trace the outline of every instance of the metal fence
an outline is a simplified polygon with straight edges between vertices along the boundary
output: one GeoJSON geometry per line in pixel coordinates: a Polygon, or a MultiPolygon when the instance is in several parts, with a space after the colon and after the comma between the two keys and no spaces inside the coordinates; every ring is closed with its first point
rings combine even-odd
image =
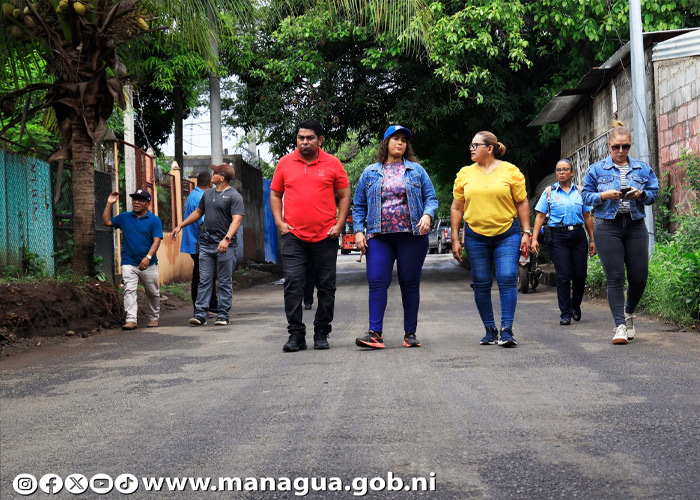
{"type": "Polygon", "coordinates": [[[52,206],[50,166],[44,161],[3,151],[0,151],[0,235],[0,266],[5,267],[11,265],[19,268],[26,267],[29,260],[34,265],[43,265],[46,271],[52,274],[54,270],[53,254],[54,250],[53,240],[50,236],[52,232],[52,206]]]}
{"type": "Polygon", "coordinates": [[[578,186],[582,186],[584,178],[589,166],[606,158],[608,154],[609,131],[594,139],[573,153],[569,158],[574,167],[574,183],[578,186]]]}

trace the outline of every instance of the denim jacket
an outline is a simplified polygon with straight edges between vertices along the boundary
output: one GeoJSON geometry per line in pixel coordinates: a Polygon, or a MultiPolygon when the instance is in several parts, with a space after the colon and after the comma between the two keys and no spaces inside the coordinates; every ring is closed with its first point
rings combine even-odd
{"type": "MultiPolygon", "coordinates": [[[[358,182],[353,201],[353,226],[354,232],[362,232],[366,229],[368,234],[381,233],[382,207],[381,194],[384,175],[382,163],[375,163],[365,168],[358,182]]],[[[424,168],[419,164],[408,160],[404,160],[405,171],[404,176],[413,235],[420,235],[418,225],[421,217],[427,213],[433,220],[438,206],[438,202],[433,185],[424,168]]]]}
{"type": "MultiPolygon", "coordinates": [[[[620,171],[614,164],[610,155],[605,159],[590,166],[585,176],[581,193],[584,204],[595,207],[595,217],[605,219],[613,219],[617,215],[620,200],[601,200],[601,192],[621,189],[621,176],[620,171]]],[[[657,199],[659,186],[657,178],[650,166],[645,163],[628,157],[629,169],[626,176],[626,185],[644,191],[644,197],[638,200],[630,200],[630,215],[633,220],[645,218],[644,205],[652,205],[657,199]]]]}

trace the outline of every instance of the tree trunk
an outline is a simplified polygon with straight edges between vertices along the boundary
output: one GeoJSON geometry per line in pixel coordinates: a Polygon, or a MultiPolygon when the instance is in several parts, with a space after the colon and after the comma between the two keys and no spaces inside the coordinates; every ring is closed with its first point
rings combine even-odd
{"type": "Polygon", "coordinates": [[[87,133],[81,118],[76,117],[73,128],[72,141],[73,164],[72,173],[74,249],[71,268],[77,276],[94,276],[95,272],[94,259],[94,254],[96,238],[95,232],[94,159],[94,151],[93,142],[87,133]]]}

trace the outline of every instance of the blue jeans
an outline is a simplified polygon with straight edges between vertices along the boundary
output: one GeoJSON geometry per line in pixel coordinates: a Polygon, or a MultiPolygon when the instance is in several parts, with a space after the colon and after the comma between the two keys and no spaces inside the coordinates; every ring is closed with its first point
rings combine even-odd
{"type": "Polygon", "coordinates": [[[201,318],[206,316],[211,300],[215,275],[218,280],[218,302],[217,319],[224,319],[228,320],[232,303],[232,295],[233,291],[232,276],[236,261],[236,248],[230,248],[223,254],[218,254],[218,244],[200,243],[199,255],[200,279],[195,310],[195,316],[201,318]]]}
{"type": "Polygon", "coordinates": [[[491,237],[477,234],[466,223],[464,231],[465,247],[470,260],[475,301],[482,321],[486,328],[495,327],[495,323],[491,298],[491,290],[493,282],[493,273],[492,269],[495,261],[496,273],[496,279],[498,286],[501,305],[501,328],[512,328],[517,301],[517,284],[518,262],[521,238],[520,223],[515,219],[510,229],[499,235],[491,237]]]}
{"type": "Polygon", "coordinates": [[[624,313],[634,313],[646,287],[648,275],[648,231],[645,224],[644,219],[633,220],[629,214],[619,214],[613,219],[603,219],[597,218],[594,232],[598,254],[607,280],[607,296],[610,309],[616,325],[626,324],[624,313]],[[624,292],[625,273],[629,284],[626,304],[624,292]]]}
{"type": "Polygon", "coordinates": [[[369,239],[367,253],[366,266],[369,289],[369,329],[381,333],[383,329],[383,319],[388,299],[388,289],[391,283],[394,262],[396,262],[399,285],[401,291],[404,314],[404,332],[416,332],[418,311],[420,300],[420,283],[422,268],[428,249],[428,235],[416,236],[410,233],[392,233],[390,234],[379,234],[369,239]]]}
{"type": "MultiPolygon", "coordinates": [[[[196,304],[199,287],[200,276],[199,261],[199,253],[195,254],[190,254],[194,263],[193,272],[191,283],[191,294],[193,306],[196,304]]],[[[215,287],[212,287],[212,293],[208,309],[210,311],[215,313],[218,309],[218,301],[215,287]]]]}

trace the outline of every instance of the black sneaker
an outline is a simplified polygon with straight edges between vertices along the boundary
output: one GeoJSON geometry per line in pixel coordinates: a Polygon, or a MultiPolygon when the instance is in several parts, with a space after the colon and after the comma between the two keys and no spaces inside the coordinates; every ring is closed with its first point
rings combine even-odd
{"type": "Polygon", "coordinates": [[[312,309],[312,303],[306,303],[304,307],[305,310],[309,310],[312,309]]]}
{"type": "Polygon", "coordinates": [[[421,343],[417,340],[415,333],[411,332],[408,332],[404,334],[404,344],[402,344],[406,347],[420,347],[421,343]]]}
{"type": "Polygon", "coordinates": [[[383,342],[382,334],[371,330],[369,330],[364,337],[360,338],[356,338],[356,345],[360,347],[368,347],[376,349],[381,349],[385,348],[385,344],[383,342]]]}
{"type": "Polygon", "coordinates": [[[497,343],[498,339],[498,331],[496,327],[490,327],[486,329],[486,334],[480,341],[480,345],[493,345],[497,343]]]}
{"type": "Polygon", "coordinates": [[[290,334],[287,343],[283,347],[283,352],[296,352],[302,350],[306,350],[307,346],[303,335],[290,334]]]}
{"type": "Polygon", "coordinates": [[[224,326],[229,325],[229,319],[225,318],[217,318],[217,319],[214,324],[214,325],[219,326],[224,326]]]}
{"type": "Polygon", "coordinates": [[[325,333],[316,332],[314,335],[314,350],[325,350],[330,348],[329,344],[327,339],[329,334],[325,333]]]}
{"type": "Polygon", "coordinates": [[[498,342],[499,345],[503,347],[515,347],[517,344],[511,329],[506,327],[506,328],[501,329],[500,335],[500,339],[498,342]]]}
{"type": "Polygon", "coordinates": [[[571,318],[567,317],[562,317],[560,320],[560,325],[571,325],[571,318]]]}
{"type": "Polygon", "coordinates": [[[204,317],[198,317],[196,316],[189,319],[189,324],[197,326],[205,326],[207,323],[207,319],[204,317]]]}

